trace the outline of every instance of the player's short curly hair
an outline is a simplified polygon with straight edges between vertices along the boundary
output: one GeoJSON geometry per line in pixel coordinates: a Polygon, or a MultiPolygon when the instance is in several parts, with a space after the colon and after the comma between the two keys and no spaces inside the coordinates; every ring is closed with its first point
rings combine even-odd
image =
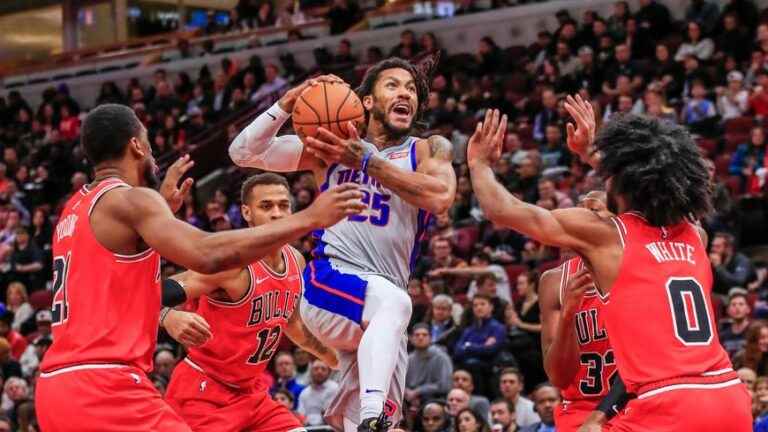
{"type": "Polygon", "coordinates": [[[414,78],[416,86],[418,101],[417,111],[414,119],[419,120],[426,107],[429,93],[429,85],[428,78],[421,72],[417,66],[401,58],[393,57],[381,61],[369,68],[362,80],[360,85],[355,89],[356,94],[361,98],[372,94],[375,86],[382,72],[389,69],[403,69],[409,72],[414,78]]]}
{"type": "Polygon", "coordinates": [[[598,173],[606,179],[611,178],[610,194],[617,194],[624,197],[629,210],[639,211],[654,226],[666,226],[675,224],[685,219],[705,217],[712,209],[711,196],[708,173],[699,150],[686,129],[679,125],[645,116],[627,114],[614,117],[601,128],[596,137],[595,146],[601,157],[598,173]]]}

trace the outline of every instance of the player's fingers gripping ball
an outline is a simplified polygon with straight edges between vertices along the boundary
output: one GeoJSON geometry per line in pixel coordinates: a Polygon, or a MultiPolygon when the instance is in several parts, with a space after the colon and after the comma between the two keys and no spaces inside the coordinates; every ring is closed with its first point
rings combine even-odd
{"type": "Polygon", "coordinates": [[[310,137],[322,139],[318,134],[318,127],[324,127],[340,138],[349,138],[347,122],[353,122],[359,128],[364,124],[365,114],[363,106],[359,98],[349,86],[342,82],[321,82],[317,85],[308,87],[299,97],[294,106],[292,116],[294,129],[303,142],[306,137],[310,137]]]}

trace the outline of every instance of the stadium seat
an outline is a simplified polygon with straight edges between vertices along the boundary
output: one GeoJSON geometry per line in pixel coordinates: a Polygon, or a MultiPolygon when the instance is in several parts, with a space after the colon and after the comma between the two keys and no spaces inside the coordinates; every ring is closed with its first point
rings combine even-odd
{"type": "Polygon", "coordinates": [[[725,154],[719,154],[715,160],[715,167],[717,176],[721,178],[727,176],[729,172],[729,168],[731,160],[731,153],[725,154]]]}
{"type": "Polygon", "coordinates": [[[717,148],[717,141],[713,139],[709,138],[700,138],[696,140],[698,146],[702,149],[707,157],[709,157],[714,154],[717,148]]]}
{"type": "Polygon", "coordinates": [[[725,183],[732,195],[739,195],[742,190],[742,180],[740,176],[730,175],[727,179],[725,183]]]}
{"type": "Polygon", "coordinates": [[[725,121],[725,134],[749,134],[751,129],[754,125],[754,120],[752,117],[748,117],[742,116],[743,117],[738,117],[725,121]]]}
{"type": "Polygon", "coordinates": [[[739,145],[746,142],[749,138],[749,134],[739,133],[726,133],[724,137],[725,145],[725,151],[730,152],[734,152],[739,145]]]}
{"type": "Polygon", "coordinates": [[[31,293],[29,296],[29,302],[35,311],[50,308],[53,300],[53,296],[52,291],[46,290],[41,290],[31,293]]]}

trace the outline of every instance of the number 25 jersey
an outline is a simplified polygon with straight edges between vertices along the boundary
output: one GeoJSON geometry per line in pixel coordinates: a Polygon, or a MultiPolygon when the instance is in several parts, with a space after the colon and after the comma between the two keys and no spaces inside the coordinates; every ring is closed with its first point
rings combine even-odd
{"type": "Polygon", "coordinates": [[[61,214],[53,235],[53,289],[52,322],[53,344],[47,352],[41,366],[42,372],[51,372],[64,367],[88,364],[124,364],[137,367],[148,373],[152,368],[152,358],[156,345],[161,298],[160,279],[160,255],[152,249],[130,256],[113,253],[98,242],[90,225],[90,215],[99,199],[113,189],[131,187],[119,179],[106,179],[90,189],[86,186],[70,198],[61,214]]]}
{"type": "MultiPolygon", "coordinates": [[[[325,181],[321,186],[321,191],[348,182],[359,184],[363,196],[363,203],[368,207],[360,214],[347,217],[331,227],[313,232],[315,243],[313,257],[317,259],[329,259],[334,266],[344,269],[351,273],[381,275],[402,288],[406,288],[411,272],[419,255],[418,246],[431,218],[429,213],[410,204],[359,169],[354,169],[338,164],[333,164],[327,168],[325,181]]],[[[417,138],[409,137],[400,145],[378,151],[372,144],[365,142],[377,155],[403,170],[415,171],[418,165],[416,148],[417,138]]]]}
{"type": "Polygon", "coordinates": [[[610,302],[604,309],[608,332],[620,374],[629,392],[636,392],[641,386],[681,377],[711,377],[731,370],[732,366],[726,352],[719,342],[711,303],[712,271],[705,247],[695,226],[686,221],[667,227],[654,227],[637,213],[625,213],[613,219],[620,236],[624,251],[617,278],[610,292],[610,302]]]}

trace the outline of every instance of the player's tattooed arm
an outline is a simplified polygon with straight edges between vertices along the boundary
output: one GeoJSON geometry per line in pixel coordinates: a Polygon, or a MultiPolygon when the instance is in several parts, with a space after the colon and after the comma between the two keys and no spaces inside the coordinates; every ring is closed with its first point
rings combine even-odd
{"type": "Polygon", "coordinates": [[[436,135],[416,143],[418,165],[416,170],[402,169],[371,150],[363,142],[353,124],[349,122],[346,128],[350,138],[343,139],[322,128],[318,128],[319,138],[307,137],[308,151],[328,164],[339,163],[351,167],[356,167],[379,181],[382,185],[396,194],[410,204],[436,214],[441,214],[448,210],[453,203],[456,187],[456,177],[451,163],[453,150],[450,141],[441,136],[436,135]],[[424,148],[425,140],[428,148],[424,148]]]}
{"type": "MultiPolygon", "coordinates": [[[[448,210],[453,203],[456,189],[456,176],[452,165],[453,147],[449,140],[439,135],[433,135],[426,139],[427,151],[421,156],[416,171],[404,170],[396,166],[385,159],[377,156],[372,157],[368,169],[368,173],[407,202],[413,205],[426,210],[433,214],[441,214],[448,210]]],[[[420,153],[417,146],[417,155],[420,153]]]]}

